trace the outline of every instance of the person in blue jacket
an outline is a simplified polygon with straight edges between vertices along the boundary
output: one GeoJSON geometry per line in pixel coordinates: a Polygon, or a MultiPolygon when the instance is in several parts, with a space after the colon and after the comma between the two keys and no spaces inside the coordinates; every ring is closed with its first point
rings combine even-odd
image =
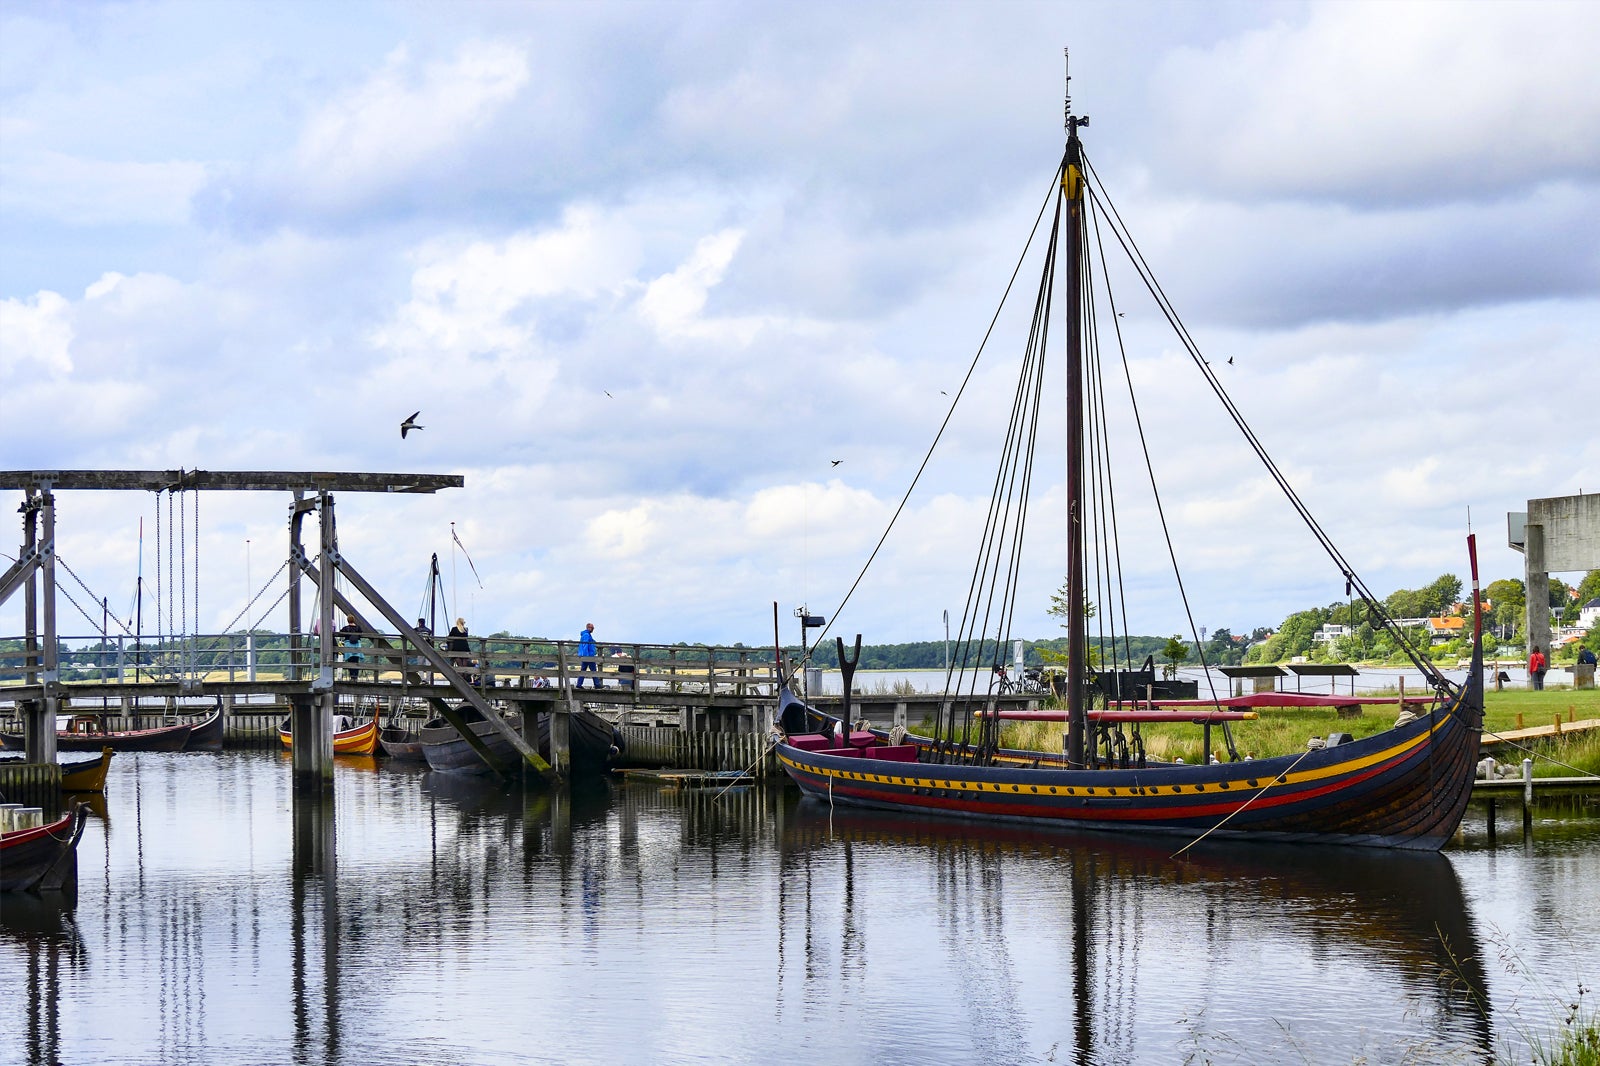
{"type": "Polygon", "coordinates": [[[598,676],[598,666],[597,661],[598,649],[593,635],[594,623],[588,623],[580,636],[578,648],[578,653],[581,661],[580,674],[576,687],[581,688],[583,681],[582,673],[594,672],[597,676],[593,680],[593,687],[597,689],[603,687],[598,676]]]}

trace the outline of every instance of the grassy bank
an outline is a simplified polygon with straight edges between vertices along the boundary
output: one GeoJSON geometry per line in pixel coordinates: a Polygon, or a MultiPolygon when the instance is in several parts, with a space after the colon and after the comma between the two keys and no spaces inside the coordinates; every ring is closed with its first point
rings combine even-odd
{"type": "MultiPolygon", "coordinates": [[[[1260,710],[1258,719],[1230,724],[1238,751],[1258,758],[1304,752],[1308,739],[1345,731],[1358,739],[1384,731],[1394,725],[1396,709],[1369,705],[1358,718],[1340,718],[1332,708],[1273,708],[1260,710]]],[[[1485,731],[1504,732],[1518,728],[1518,714],[1524,727],[1551,724],[1559,713],[1563,721],[1600,719],[1600,690],[1557,689],[1540,692],[1521,690],[1486,693],[1485,731]]],[[[1202,730],[1196,725],[1145,725],[1140,728],[1150,757],[1167,760],[1180,757],[1191,763],[1202,760],[1202,730]]],[[[1535,749],[1585,773],[1600,773],[1600,730],[1542,743],[1535,749]]],[[[1036,750],[1060,751],[1065,724],[1052,722],[1007,723],[1002,735],[1003,746],[1036,750]]],[[[1535,773],[1539,776],[1565,776],[1576,772],[1547,759],[1535,758],[1535,773]]],[[[1511,748],[1497,757],[1516,762],[1522,754],[1511,748]]],[[[1224,746],[1220,729],[1213,727],[1213,749],[1224,746]]]]}

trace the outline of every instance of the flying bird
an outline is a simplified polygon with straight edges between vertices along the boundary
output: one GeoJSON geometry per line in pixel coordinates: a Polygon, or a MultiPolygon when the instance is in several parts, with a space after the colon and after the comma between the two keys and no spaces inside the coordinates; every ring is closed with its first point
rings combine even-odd
{"type": "Polygon", "coordinates": [[[843,461],[838,459],[832,460],[831,461],[830,465],[834,467],[838,466],[843,461]]]}
{"type": "Polygon", "coordinates": [[[602,390],[608,398],[614,398],[609,392],[608,390],[602,390]]]}
{"type": "Polygon", "coordinates": [[[400,430],[402,439],[405,439],[409,431],[414,430],[421,430],[426,428],[415,421],[420,414],[419,410],[408,417],[401,423],[400,430]]]}
{"type": "Polygon", "coordinates": [[[949,394],[944,390],[940,390],[940,394],[943,396],[947,396],[949,394]]]}
{"type": "Polygon", "coordinates": [[[1234,364],[1234,357],[1230,356],[1227,360],[1227,364],[1230,366],[1234,364]]]}

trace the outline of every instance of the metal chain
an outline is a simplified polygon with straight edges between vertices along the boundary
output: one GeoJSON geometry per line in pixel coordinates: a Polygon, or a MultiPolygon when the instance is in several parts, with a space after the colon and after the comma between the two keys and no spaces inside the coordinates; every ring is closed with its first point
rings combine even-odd
{"type": "MultiPolygon", "coordinates": [[[[58,554],[56,560],[57,564],[71,576],[88,596],[97,601],[101,599],[86,584],[58,554]]],[[[124,635],[134,636],[133,631],[121,619],[114,615],[108,615],[123,631],[124,635]]],[[[109,638],[109,633],[104,627],[97,624],[91,619],[91,623],[102,637],[109,638]]]]}
{"type": "Polygon", "coordinates": [[[179,658],[179,671],[187,677],[189,661],[189,653],[187,579],[187,497],[181,490],[175,490],[178,504],[178,519],[174,539],[178,546],[177,579],[173,585],[179,613],[179,627],[175,632],[179,658]]]}
{"type": "MultiPolygon", "coordinates": [[[[263,585],[232,621],[221,631],[225,634],[231,633],[235,625],[249,612],[251,608],[268,589],[279,574],[283,572],[289,564],[286,559],[277,570],[263,585]]],[[[276,603],[268,610],[267,614],[276,607],[276,603]]]]}
{"type": "Polygon", "coordinates": [[[162,625],[161,620],[162,587],[161,572],[162,527],[161,516],[161,499],[159,489],[156,494],[155,512],[156,528],[156,542],[154,556],[155,560],[154,573],[155,622],[157,630],[157,639],[159,644],[162,625]]]}

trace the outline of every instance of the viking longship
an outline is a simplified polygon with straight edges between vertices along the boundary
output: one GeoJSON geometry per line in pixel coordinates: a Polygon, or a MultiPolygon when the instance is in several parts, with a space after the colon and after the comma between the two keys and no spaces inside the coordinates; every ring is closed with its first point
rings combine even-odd
{"type": "MultiPolygon", "coordinates": [[[[848,708],[837,718],[808,705],[782,686],[777,759],[806,793],[835,804],[993,820],[1046,823],[1096,830],[1438,850],[1459,826],[1471,790],[1482,722],[1482,635],[1476,556],[1469,536],[1474,612],[1471,668],[1462,684],[1449,680],[1397,625],[1312,515],[1246,421],[1159,286],[1086,156],[1080,131],[1089,120],[1074,113],[1068,96],[1065,149],[1033,233],[1049,233],[989,512],[946,689],[950,693],[930,737],[850,727],[848,708]],[[1104,266],[1108,249],[1120,249],[1191,359],[1204,391],[1215,397],[1330,560],[1351,598],[1410,655],[1432,698],[1404,709],[1392,729],[1281,757],[1247,759],[1233,744],[1229,722],[1248,715],[1214,694],[1213,707],[1168,707],[1104,684],[1116,676],[1118,616],[1126,623],[1111,436],[1104,428],[1108,396],[1123,377],[1134,394],[1114,296],[1104,266]],[[1040,420],[1048,415],[1044,370],[1053,321],[1064,318],[1067,573],[1066,734],[1059,753],[1003,749],[991,686],[996,673],[981,658],[1009,645],[1040,420]],[[1197,721],[1221,731],[1227,750],[1190,763],[1149,758],[1136,738],[1143,722],[1197,721]]],[[[1156,481],[1144,453],[1132,466],[1156,481]]],[[[1132,422],[1148,452],[1135,400],[1132,422]]]]}

